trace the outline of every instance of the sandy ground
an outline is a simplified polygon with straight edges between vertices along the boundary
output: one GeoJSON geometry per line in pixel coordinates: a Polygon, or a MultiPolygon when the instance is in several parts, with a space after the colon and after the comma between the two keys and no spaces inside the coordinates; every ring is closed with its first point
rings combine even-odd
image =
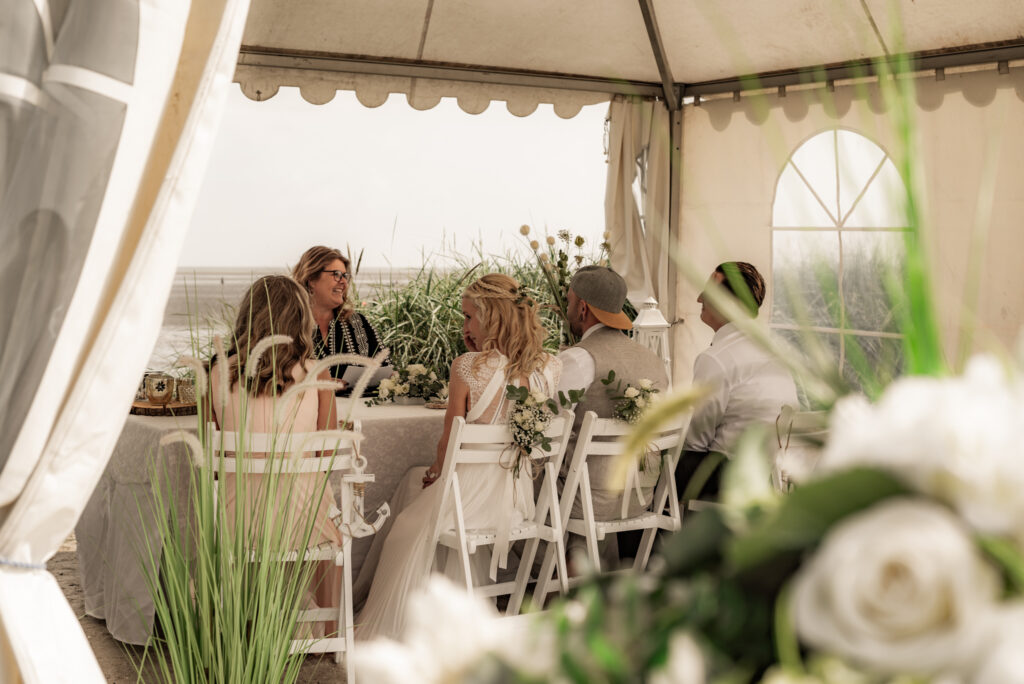
{"type": "MultiPolygon", "coordinates": [[[[119,684],[142,682],[161,682],[154,668],[145,667],[140,674],[135,664],[141,660],[142,648],[122,643],[116,640],[107,632],[104,622],[86,615],[77,557],[77,544],[72,533],[46,565],[57,580],[72,609],[77,616],[99,664],[108,682],[119,684]]],[[[344,664],[335,664],[332,657],[309,656],[302,667],[298,680],[303,683],[314,684],[345,681],[344,664]]]]}

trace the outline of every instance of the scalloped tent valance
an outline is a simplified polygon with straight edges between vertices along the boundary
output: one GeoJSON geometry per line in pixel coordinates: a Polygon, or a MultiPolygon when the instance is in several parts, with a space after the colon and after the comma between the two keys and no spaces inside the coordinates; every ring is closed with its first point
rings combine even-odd
{"type": "Polygon", "coordinates": [[[566,119],[574,117],[584,106],[609,101],[611,95],[607,93],[445,80],[344,73],[314,70],[296,70],[284,68],[264,68],[239,64],[234,78],[245,95],[252,100],[261,101],[273,97],[280,87],[297,87],[306,101],[319,106],[331,101],[339,90],[353,91],[362,105],[372,108],[380,106],[393,94],[404,95],[410,106],[421,111],[435,107],[443,97],[454,97],[463,111],[470,114],[480,114],[488,108],[492,101],[503,101],[511,114],[522,117],[533,113],[540,104],[552,104],[556,115],[566,119]]]}
{"type": "Polygon", "coordinates": [[[248,97],[260,100],[272,97],[280,86],[297,86],[310,103],[328,102],[338,89],[353,90],[364,105],[379,106],[391,93],[402,94],[416,110],[432,108],[443,97],[454,97],[469,114],[483,112],[492,100],[505,101],[510,112],[525,117],[541,103],[551,103],[560,116],[572,117],[583,105],[606,101],[614,94],[662,97],[675,109],[684,95],[729,93],[755,87],[745,75],[758,74],[761,86],[845,78],[876,58],[900,54],[914,55],[917,69],[1024,59],[1024,4],[1016,0],[928,0],[843,0],[831,3],[808,3],[804,0],[774,0],[770,3],[704,2],[697,0],[490,0],[320,0],[298,3],[275,0],[253,0],[235,77],[248,97]]]}

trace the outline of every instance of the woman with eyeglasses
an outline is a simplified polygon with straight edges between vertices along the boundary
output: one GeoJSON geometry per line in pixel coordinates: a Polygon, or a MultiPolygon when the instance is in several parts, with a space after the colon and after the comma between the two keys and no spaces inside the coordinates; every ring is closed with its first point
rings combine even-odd
{"type": "MultiPolygon", "coordinates": [[[[339,250],[323,246],[315,246],[305,252],[292,270],[293,278],[307,289],[316,325],[313,332],[314,354],[318,359],[342,353],[373,357],[380,351],[379,337],[374,329],[362,314],[356,312],[349,296],[349,290],[351,279],[350,262],[339,250]]],[[[349,365],[339,365],[331,368],[332,377],[341,380],[349,365]]],[[[347,393],[351,388],[344,387],[336,392],[340,395],[347,393]]]]}

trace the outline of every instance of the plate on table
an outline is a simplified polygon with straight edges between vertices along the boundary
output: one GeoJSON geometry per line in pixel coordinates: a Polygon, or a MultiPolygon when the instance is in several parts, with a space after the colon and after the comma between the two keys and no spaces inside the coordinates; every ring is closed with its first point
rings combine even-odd
{"type": "Polygon", "coordinates": [[[442,410],[447,409],[447,402],[429,401],[425,403],[425,408],[442,410]]]}

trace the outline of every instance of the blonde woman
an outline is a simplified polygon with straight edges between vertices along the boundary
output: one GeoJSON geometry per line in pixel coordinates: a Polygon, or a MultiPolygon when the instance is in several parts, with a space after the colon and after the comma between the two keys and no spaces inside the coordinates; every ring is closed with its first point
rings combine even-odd
{"type": "MultiPolygon", "coordinates": [[[[359,640],[382,636],[397,638],[405,628],[407,600],[412,592],[425,584],[427,578],[423,570],[433,549],[429,547],[429,523],[441,497],[440,487],[433,487],[441,471],[453,420],[461,415],[470,423],[494,424],[505,422],[509,404],[505,396],[505,385],[512,384],[554,395],[562,364],[542,348],[544,333],[533,300],[524,294],[517,281],[503,274],[487,274],[467,287],[462,300],[464,338],[472,351],[456,358],[451,366],[449,402],[435,463],[424,472],[422,468],[411,476],[422,489],[397,516],[383,544],[367,601],[356,622],[359,640]]],[[[520,472],[517,490],[531,495],[512,497],[508,509],[502,507],[503,495],[511,472],[497,465],[460,465],[458,469],[467,527],[497,527],[504,524],[516,525],[533,514],[533,486],[526,469],[520,472]]],[[[473,556],[473,573],[482,580],[495,569],[483,550],[473,556]]],[[[456,561],[437,569],[457,580],[462,570],[456,561]]]]}
{"type": "MultiPolygon", "coordinates": [[[[312,330],[312,341],[314,357],[320,359],[342,353],[373,357],[380,351],[380,342],[376,331],[363,315],[355,311],[350,295],[350,287],[352,275],[350,261],[336,249],[323,246],[315,246],[305,251],[292,271],[293,278],[304,287],[309,295],[315,325],[312,330]]],[[[331,368],[331,376],[340,381],[348,365],[339,365],[331,368]]],[[[338,395],[347,393],[349,388],[338,389],[338,395]]]]}
{"type": "MultiPolygon", "coordinates": [[[[311,335],[313,320],[308,298],[300,285],[287,276],[266,276],[255,281],[240,303],[230,349],[225,360],[215,358],[211,370],[211,395],[215,421],[221,430],[255,433],[304,433],[337,428],[333,391],[312,389],[282,398],[283,394],[293,385],[304,380],[314,362],[311,335]],[[260,341],[273,335],[288,335],[293,341],[268,347],[256,356],[260,341]],[[256,364],[254,373],[248,372],[251,359],[256,364]]],[[[335,500],[331,486],[322,473],[290,475],[271,495],[276,499],[272,504],[258,474],[237,479],[232,473],[225,476],[225,501],[227,521],[235,521],[237,505],[243,505],[242,520],[261,520],[268,507],[279,513],[289,529],[284,532],[293,549],[326,541],[341,546],[342,534],[330,517],[330,508],[335,500]]],[[[316,603],[322,607],[339,606],[340,577],[330,561],[318,567],[314,582],[316,603]]]]}

